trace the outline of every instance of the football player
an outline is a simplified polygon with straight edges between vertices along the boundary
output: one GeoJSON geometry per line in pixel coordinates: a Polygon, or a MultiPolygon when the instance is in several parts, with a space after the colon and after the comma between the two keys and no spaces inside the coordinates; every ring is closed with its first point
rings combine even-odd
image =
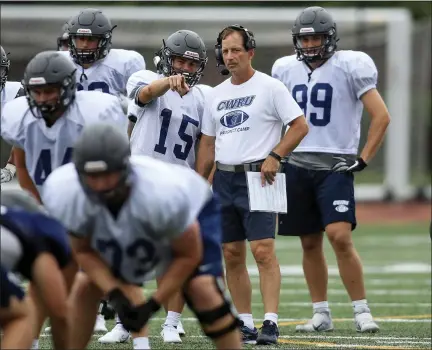
{"type": "MultiPolygon", "coordinates": [[[[149,156],[170,163],[195,168],[195,147],[201,128],[205,96],[211,89],[208,85],[197,85],[202,75],[208,59],[204,42],[196,33],[188,30],[179,30],[164,40],[161,48],[156,54],[154,60],[157,67],[157,73],[147,70],[140,71],[132,75],[127,84],[127,90],[129,98],[133,99],[137,108],[135,116],[129,113],[129,131],[132,154],[149,156]]],[[[184,305],[184,301],[180,293],[167,304],[167,316],[161,334],[166,343],[181,343],[180,335],[185,334],[180,318],[184,305]]],[[[127,333],[118,320],[118,322],[113,330],[100,339],[101,342],[125,338],[127,333]]]]}
{"type": "Polygon", "coordinates": [[[84,125],[103,120],[112,122],[122,129],[126,130],[124,114],[116,97],[96,91],[76,91],[76,68],[69,59],[57,51],[47,51],[38,54],[30,61],[24,73],[23,85],[27,96],[18,98],[5,105],[1,118],[1,136],[14,146],[14,159],[17,169],[18,180],[21,187],[29,191],[40,201],[40,192],[45,179],[55,168],[70,161],[73,146],[84,125]]]}
{"type": "Polygon", "coordinates": [[[380,329],[373,319],[367,301],[361,262],[352,240],[352,230],[356,228],[354,186],[354,174],[365,169],[375,155],[383,141],[390,120],[388,110],[376,87],[378,72],[372,59],[365,52],[342,50],[337,50],[338,35],[335,23],[330,13],[321,7],[310,7],[303,10],[296,19],[291,32],[296,54],[280,58],[273,64],[272,75],[284,83],[303,110],[309,125],[309,133],[289,157],[285,165],[287,187],[288,213],[280,216],[279,235],[300,236],[303,252],[303,268],[313,305],[313,317],[307,324],[297,326],[295,330],[305,332],[328,331],[334,329],[327,297],[327,282],[328,272],[323,250],[323,232],[325,231],[337,258],[341,278],[352,301],[356,331],[361,332],[375,332],[380,329]],[[367,141],[360,154],[358,153],[363,105],[371,118],[367,141]]]}
{"type": "MultiPolygon", "coordinates": [[[[20,82],[8,81],[8,77],[10,66],[10,60],[8,57],[8,55],[2,46],[0,46],[1,59],[0,64],[0,83],[1,105],[1,112],[5,104],[13,99],[24,95],[24,91],[20,82]]],[[[14,164],[11,150],[11,154],[9,158],[5,167],[1,169],[1,183],[7,182],[11,181],[14,176],[16,172],[16,168],[14,164]]]]}
{"type": "Polygon", "coordinates": [[[62,27],[61,35],[58,37],[57,38],[57,50],[60,51],[69,51],[69,38],[68,27],[68,23],[65,23],[62,27]]]}
{"type": "MultiPolygon", "coordinates": [[[[69,287],[66,283],[64,276],[70,274],[74,269],[67,233],[64,227],[54,219],[48,217],[39,204],[29,193],[21,190],[1,190],[1,211],[0,215],[1,233],[1,255],[2,279],[7,283],[2,285],[2,307],[11,307],[10,314],[15,314],[14,308],[27,303],[23,293],[10,276],[5,275],[5,271],[18,273],[26,279],[31,281],[32,291],[47,312],[53,327],[52,337],[55,349],[67,349],[69,338],[69,318],[67,299],[69,287]]],[[[15,338],[16,345],[25,341],[27,345],[14,347],[6,344],[2,340],[2,348],[30,348],[34,335],[34,324],[38,322],[32,304],[25,306],[28,308],[27,319],[32,319],[30,328],[23,328],[15,338]]],[[[4,336],[9,338],[9,328],[5,327],[4,336]]]]}
{"type": "Polygon", "coordinates": [[[72,236],[72,245],[79,263],[88,277],[80,279],[71,300],[77,327],[73,337],[78,343],[73,343],[72,348],[84,348],[90,337],[99,299],[106,294],[127,330],[131,330],[135,349],[149,349],[147,322],[173,294],[183,287],[189,306],[195,313],[205,332],[214,342],[217,348],[236,349],[241,347],[237,318],[231,310],[231,304],[225,298],[218,281],[222,268],[220,245],[221,230],[219,206],[206,181],[191,169],[166,163],[144,156],[130,157],[129,139],[111,124],[101,124],[86,127],[74,148],[73,163],[60,167],[51,174],[44,186],[43,199],[49,213],[60,220],[68,229],[72,236]],[[154,277],[154,271],[161,279],[157,291],[145,302],[140,284],[154,277]]]}
{"type": "MultiPolygon", "coordinates": [[[[113,95],[117,97],[123,109],[124,114],[127,115],[128,111],[129,100],[126,96],[126,84],[131,75],[136,72],[146,68],[145,61],[141,54],[131,50],[115,49],[111,48],[113,31],[117,27],[112,25],[110,19],[100,10],[91,8],[87,8],[82,10],[68,21],[68,41],[69,52],[64,54],[71,58],[77,68],[76,72],[77,86],[77,90],[99,91],[113,95]]],[[[99,315],[95,327],[95,331],[100,332],[107,332],[103,315],[99,315]]],[[[135,115],[135,107],[131,106],[130,113],[135,115]]],[[[103,301],[100,308],[105,307],[105,303],[103,301]]]]}
{"type": "Polygon", "coordinates": [[[88,8],[83,10],[77,15],[71,18],[68,23],[69,45],[69,51],[68,55],[72,58],[76,66],[77,86],[78,90],[97,90],[117,96],[122,104],[123,108],[126,114],[129,100],[126,97],[126,85],[129,78],[132,74],[146,68],[144,59],[141,54],[131,50],[116,49],[112,49],[112,35],[115,28],[108,17],[101,11],[97,9],[88,8]]]}

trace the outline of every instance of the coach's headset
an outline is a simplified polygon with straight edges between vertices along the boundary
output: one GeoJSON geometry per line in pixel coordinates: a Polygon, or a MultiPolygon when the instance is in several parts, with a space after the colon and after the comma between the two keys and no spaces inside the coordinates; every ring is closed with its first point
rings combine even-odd
{"type": "Polygon", "coordinates": [[[223,66],[224,68],[219,73],[223,75],[228,75],[229,73],[228,69],[226,69],[223,59],[222,48],[222,34],[226,29],[231,28],[238,31],[238,32],[242,33],[244,41],[244,46],[247,51],[251,50],[256,48],[256,42],[254,38],[253,33],[249,32],[247,28],[237,24],[236,24],[225,27],[220,33],[217,38],[217,42],[215,46],[215,54],[217,65],[217,67],[223,66]]]}

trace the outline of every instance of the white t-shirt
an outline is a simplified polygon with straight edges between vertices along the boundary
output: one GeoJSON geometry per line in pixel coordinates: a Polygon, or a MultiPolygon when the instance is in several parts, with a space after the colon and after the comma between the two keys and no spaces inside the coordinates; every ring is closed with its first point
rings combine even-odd
{"type": "Polygon", "coordinates": [[[202,133],[209,136],[215,136],[215,160],[224,164],[235,165],[257,161],[265,159],[269,153],[280,141],[282,127],[303,114],[301,110],[283,83],[259,71],[255,71],[254,75],[245,83],[238,85],[233,85],[230,78],[214,88],[206,101],[206,107],[203,119],[202,133]]]}

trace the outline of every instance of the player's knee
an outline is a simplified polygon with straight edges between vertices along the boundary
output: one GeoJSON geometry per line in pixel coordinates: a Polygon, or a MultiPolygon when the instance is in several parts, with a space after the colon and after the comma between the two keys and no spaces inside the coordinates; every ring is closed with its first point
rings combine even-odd
{"type": "Polygon", "coordinates": [[[274,247],[274,239],[265,239],[263,240],[251,241],[251,250],[257,264],[265,265],[270,264],[276,261],[276,257],[274,247]]]}
{"type": "Polygon", "coordinates": [[[233,265],[245,264],[246,262],[246,256],[245,251],[239,244],[235,244],[238,242],[233,242],[231,243],[227,243],[223,245],[223,253],[226,264],[233,265]]]}
{"type": "Polygon", "coordinates": [[[315,234],[311,235],[307,235],[303,236],[300,237],[302,248],[305,253],[315,253],[318,251],[322,251],[323,249],[323,235],[321,234],[315,234]]]}
{"type": "Polygon", "coordinates": [[[348,253],[352,250],[353,246],[351,231],[351,224],[343,222],[344,223],[334,223],[327,226],[326,230],[328,238],[332,246],[336,253],[348,253]]]}
{"type": "Polygon", "coordinates": [[[201,276],[190,281],[185,293],[185,299],[188,305],[195,314],[200,323],[205,334],[212,339],[216,339],[234,331],[239,327],[239,321],[233,311],[233,307],[230,300],[224,296],[222,281],[212,276],[201,276]]]}

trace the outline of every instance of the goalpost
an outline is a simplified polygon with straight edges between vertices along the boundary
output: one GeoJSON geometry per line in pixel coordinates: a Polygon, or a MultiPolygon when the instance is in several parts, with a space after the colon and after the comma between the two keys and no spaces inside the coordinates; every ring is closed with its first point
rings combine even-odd
{"type": "MultiPolygon", "coordinates": [[[[384,91],[381,89],[390,112],[391,120],[384,145],[383,183],[361,184],[356,185],[356,199],[361,200],[379,200],[391,195],[394,200],[403,200],[411,198],[416,190],[410,185],[410,151],[411,87],[410,83],[411,73],[411,47],[412,19],[409,11],[401,8],[329,8],[338,26],[342,38],[344,31],[354,30],[360,22],[367,26],[385,26],[386,50],[384,91]]],[[[273,46],[287,46],[291,44],[291,26],[302,8],[280,7],[276,8],[238,7],[159,7],[102,6],[100,7],[119,27],[115,32],[114,39],[115,47],[137,48],[142,47],[157,49],[161,44],[161,38],[178,29],[185,28],[197,31],[204,38],[209,50],[209,55],[213,56],[212,49],[217,33],[226,25],[238,23],[253,29],[259,48],[273,46]]],[[[40,36],[43,30],[44,44],[46,48],[47,22],[51,30],[51,35],[57,35],[52,30],[54,24],[59,28],[70,16],[78,12],[84,5],[72,6],[2,5],[2,39],[7,38],[8,32],[12,36],[12,29],[14,22],[22,24],[22,20],[40,21],[41,26],[30,33],[19,33],[19,36],[26,35],[29,41],[36,43],[41,40],[40,36]]],[[[152,57],[146,57],[148,69],[153,69],[151,62],[152,57]]],[[[15,32],[15,39],[19,39],[15,32]]]]}

